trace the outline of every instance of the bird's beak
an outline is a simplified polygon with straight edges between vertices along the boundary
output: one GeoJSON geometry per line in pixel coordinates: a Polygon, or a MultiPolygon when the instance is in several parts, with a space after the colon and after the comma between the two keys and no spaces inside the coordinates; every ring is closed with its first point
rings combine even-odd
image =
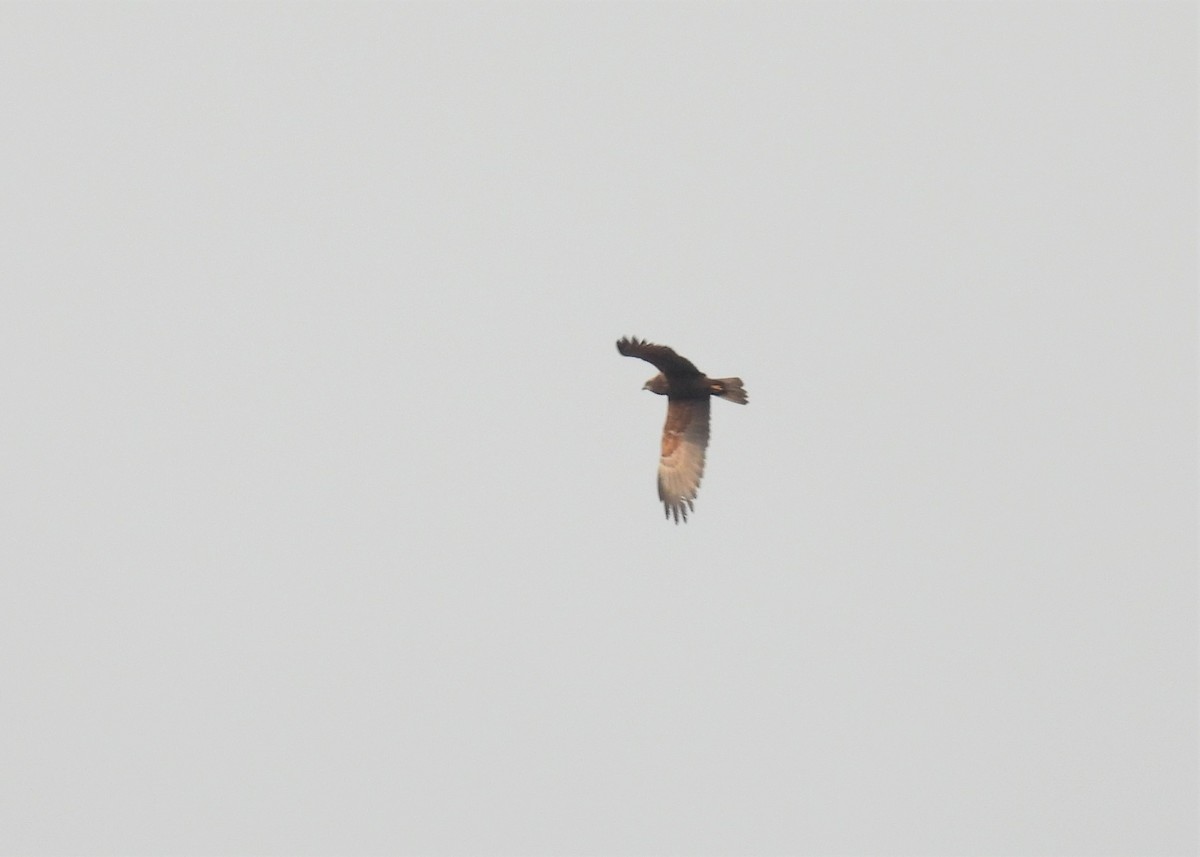
{"type": "Polygon", "coordinates": [[[649,382],[647,382],[643,384],[642,390],[648,390],[650,389],[649,384],[649,382]]]}

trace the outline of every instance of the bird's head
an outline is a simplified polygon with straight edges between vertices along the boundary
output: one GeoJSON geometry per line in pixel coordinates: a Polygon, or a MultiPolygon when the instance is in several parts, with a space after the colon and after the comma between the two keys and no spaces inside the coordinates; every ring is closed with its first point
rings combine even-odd
{"type": "Polygon", "coordinates": [[[642,390],[647,390],[660,395],[667,395],[669,388],[668,382],[664,375],[660,373],[647,381],[643,386],[642,390]]]}

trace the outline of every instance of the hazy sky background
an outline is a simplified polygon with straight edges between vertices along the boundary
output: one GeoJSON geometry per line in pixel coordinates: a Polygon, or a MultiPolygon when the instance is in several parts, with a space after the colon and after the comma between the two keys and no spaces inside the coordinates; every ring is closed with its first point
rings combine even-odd
{"type": "Polygon", "coordinates": [[[0,7],[3,158],[0,162],[0,454],[3,464],[0,620],[0,851],[6,854],[1177,855],[1197,849],[1196,350],[1196,4],[285,4],[5,4],[0,7]],[[745,378],[750,406],[714,402],[709,466],[691,522],[667,524],[653,487],[664,401],[638,389],[654,370],[614,350],[625,333],[672,345],[711,374],[745,378]]]}

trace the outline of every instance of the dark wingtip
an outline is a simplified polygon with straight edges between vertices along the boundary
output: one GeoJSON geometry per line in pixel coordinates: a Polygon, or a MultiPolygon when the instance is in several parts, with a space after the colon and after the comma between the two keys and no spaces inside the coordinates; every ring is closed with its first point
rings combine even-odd
{"type": "Polygon", "coordinates": [[[664,502],[665,517],[668,521],[673,520],[674,524],[687,523],[689,511],[694,511],[694,507],[692,501],[688,500],[673,503],[664,502]]]}

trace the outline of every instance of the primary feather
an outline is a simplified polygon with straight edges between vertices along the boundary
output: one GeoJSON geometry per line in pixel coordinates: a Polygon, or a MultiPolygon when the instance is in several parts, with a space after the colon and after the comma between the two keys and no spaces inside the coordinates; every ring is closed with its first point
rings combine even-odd
{"type": "Polygon", "coordinates": [[[700,376],[701,374],[694,364],[677,354],[673,349],[634,338],[623,338],[617,342],[618,351],[623,355],[636,357],[650,363],[669,378],[673,376],[677,377],[700,376]]]}

